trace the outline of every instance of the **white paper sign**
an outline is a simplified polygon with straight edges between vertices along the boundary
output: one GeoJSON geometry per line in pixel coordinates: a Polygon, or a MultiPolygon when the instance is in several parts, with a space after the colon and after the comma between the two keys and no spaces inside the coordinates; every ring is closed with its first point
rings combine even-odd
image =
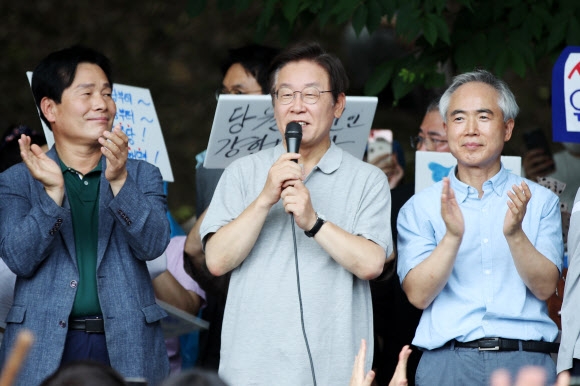
{"type": "MultiPolygon", "coordinates": [[[[121,124],[122,129],[129,138],[129,159],[141,159],[159,167],[164,181],[173,182],[174,179],[166,147],[164,141],[160,125],[149,89],[119,84],[114,84],[112,96],[117,108],[114,124],[121,124]]],[[[55,143],[52,131],[47,127],[45,123],[41,120],[44,133],[49,147],[55,143]]],[[[32,76],[32,72],[28,71],[27,75],[30,83],[32,76]]]]}
{"type": "MultiPolygon", "coordinates": [[[[440,181],[449,174],[450,170],[457,164],[457,160],[451,153],[447,152],[417,151],[415,154],[415,193],[417,193],[425,188],[430,186],[436,182],[440,181]]],[[[501,161],[505,169],[521,177],[521,157],[517,156],[501,156],[501,161]]]]}
{"type": "MultiPolygon", "coordinates": [[[[221,95],[218,101],[204,164],[205,168],[224,168],[237,158],[265,149],[273,147],[283,141],[275,121],[271,97],[267,95],[221,95]]],[[[377,97],[346,96],[346,109],[340,118],[334,120],[330,133],[331,139],[339,146],[359,159],[363,157],[378,101],[377,97]]]]}

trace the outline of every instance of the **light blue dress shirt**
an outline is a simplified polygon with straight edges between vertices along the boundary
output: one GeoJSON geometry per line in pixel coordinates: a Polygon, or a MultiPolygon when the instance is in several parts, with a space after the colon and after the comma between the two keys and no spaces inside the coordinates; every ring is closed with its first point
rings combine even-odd
{"type": "MultiPolygon", "coordinates": [[[[501,171],[483,184],[484,194],[480,200],[476,189],[458,180],[454,169],[449,173],[450,183],[463,214],[465,231],[450,278],[445,286],[432,303],[424,310],[413,341],[416,346],[428,349],[435,349],[454,339],[465,342],[487,337],[496,337],[527,340],[555,341],[559,329],[548,315],[546,302],[535,297],[523,282],[517,271],[503,231],[503,226],[507,210],[508,193],[514,184],[519,186],[523,178],[506,171],[502,164],[501,171]]],[[[446,229],[441,213],[441,200],[442,182],[439,182],[412,197],[401,209],[397,220],[398,236],[398,273],[402,282],[408,272],[428,257],[444,236],[446,229]]],[[[522,225],[524,231],[533,245],[561,271],[563,260],[563,244],[561,228],[561,218],[558,197],[547,189],[526,179],[532,193],[522,225]]]]}

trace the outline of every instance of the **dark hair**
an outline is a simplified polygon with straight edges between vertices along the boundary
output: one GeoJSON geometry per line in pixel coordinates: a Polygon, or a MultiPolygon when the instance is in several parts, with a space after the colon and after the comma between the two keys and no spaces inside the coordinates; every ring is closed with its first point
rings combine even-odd
{"type": "Polygon", "coordinates": [[[47,97],[60,104],[63,91],[71,86],[75,78],[77,68],[80,63],[89,63],[97,65],[103,70],[111,86],[113,86],[112,71],[111,64],[108,58],[102,54],[90,48],[78,45],[48,54],[34,70],[32,77],[32,92],[42,120],[51,128],[50,124],[40,109],[40,104],[43,98],[47,97]]]}
{"type": "Polygon", "coordinates": [[[48,378],[43,381],[40,386],[126,386],[127,384],[122,376],[115,370],[111,367],[98,362],[85,360],[85,361],[70,362],[60,367],[48,378]]]}
{"type": "Polygon", "coordinates": [[[215,372],[196,368],[183,371],[176,375],[171,376],[163,382],[161,386],[228,386],[215,372]]]}
{"type": "Polygon", "coordinates": [[[274,98],[276,81],[280,71],[283,67],[292,62],[297,62],[303,60],[311,61],[322,67],[328,74],[334,102],[336,102],[340,93],[345,93],[349,85],[348,77],[344,68],[340,60],[335,56],[328,53],[316,42],[308,42],[306,43],[300,43],[284,51],[274,59],[271,66],[270,88],[270,92],[274,98]]]}
{"type": "Polygon", "coordinates": [[[221,63],[221,70],[224,77],[231,65],[238,63],[250,74],[254,77],[261,86],[263,94],[267,94],[269,89],[268,84],[270,75],[269,71],[269,66],[272,60],[279,52],[279,50],[271,47],[255,44],[251,44],[238,48],[228,50],[228,57],[221,63]]]}
{"type": "Polygon", "coordinates": [[[25,125],[10,125],[3,134],[0,140],[0,173],[12,166],[22,161],[18,140],[23,133],[31,138],[31,143],[41,146],[47,143],[43,134],[35,131],[25,125]]]}

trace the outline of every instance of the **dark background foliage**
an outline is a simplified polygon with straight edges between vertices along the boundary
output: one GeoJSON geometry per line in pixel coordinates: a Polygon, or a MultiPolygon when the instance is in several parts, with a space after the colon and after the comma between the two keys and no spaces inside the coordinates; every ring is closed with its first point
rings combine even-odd
{"type": "Polygon", "coordinates": [[[407,138],[416,132],[432,93],[442,91],[448,78],[457,72],[483,66],[500,74],[512,87],[522,109],[516,124],[516,136],[506,148],[506,154],[520,155],[520,131],[539,126],[550,136],[551,119],[549,102],[552,63],[566,44],[577,44],[580,37],[576,3],[572,1],[456,1],[426,0],[387,1],[321,0],[210,1],[186,0],[171,2],[156,0],[95,0],[91,2],[72,0],[46,0],[9,2],[4,0],[0,4],[0,73],[2,77],[0,129],[14,123],[24,123],[38,130],[42,129],[25,74],[50,52],[79,42],[104,52],[113,62],[116,82],[150,89],[161,124],[175,179],[169,188],[169,207],[178,219],[183,220],[193,214],[194,192],[195,154],[206,148],[216,103],[213,95],[221,80],[219,65],[228,50],[254,41],[278,47],[301,40],[317,40],[343,60],[351,79],[350,95],[378,94],[380,102],[373,127],[391,128],[405,150],[407,162],[407,181],[413,181],[413,154],[407,138]]]}

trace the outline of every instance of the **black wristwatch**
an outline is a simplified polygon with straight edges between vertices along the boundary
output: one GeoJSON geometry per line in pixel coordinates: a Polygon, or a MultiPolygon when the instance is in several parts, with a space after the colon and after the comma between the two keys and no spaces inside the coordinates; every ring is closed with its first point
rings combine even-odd
{"type": "Polygon", "coordinates": [[[304,231],[305,235],[309,237],[314,237],[316,234],[320,229],[325,222],[325,220],[321,214],[316,213],[317,217],[317,219],[314,226],[308,231],[304,231]]]}

